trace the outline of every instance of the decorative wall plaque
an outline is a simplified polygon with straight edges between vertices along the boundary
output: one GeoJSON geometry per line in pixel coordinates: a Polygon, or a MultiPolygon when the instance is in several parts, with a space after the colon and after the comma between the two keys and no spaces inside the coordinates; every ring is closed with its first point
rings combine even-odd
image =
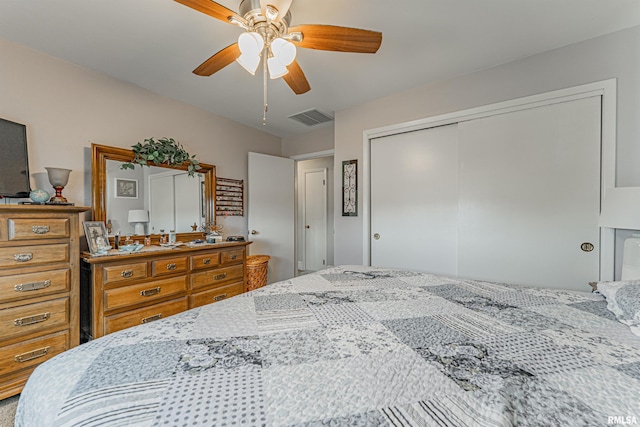
{"type": "Polygon", "coordinates": [[[342,203],[342,216],[357,216],[357,159],[353,160],[345,161],[342,162],[342,190],[343,194],[342,203]]]}
{"type": "Polygon", "coordinates": [[[243,208],[244,204],[244,181],[217,177],[216,180],[216,216],[243,216],[244,212],[243,208]]]}

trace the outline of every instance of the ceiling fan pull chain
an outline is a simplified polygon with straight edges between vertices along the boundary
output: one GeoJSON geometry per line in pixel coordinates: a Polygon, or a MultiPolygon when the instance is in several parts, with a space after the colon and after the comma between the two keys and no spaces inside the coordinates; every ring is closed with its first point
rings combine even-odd
{"type": "Polygon", "coordinates": [[[266,126],[268,108],[267,95],[267,86],[268,76],[267,63],[268,55],[266,47],[263,51],[263,93],[264,99],[263,122],[263,126],[266,126]]]}

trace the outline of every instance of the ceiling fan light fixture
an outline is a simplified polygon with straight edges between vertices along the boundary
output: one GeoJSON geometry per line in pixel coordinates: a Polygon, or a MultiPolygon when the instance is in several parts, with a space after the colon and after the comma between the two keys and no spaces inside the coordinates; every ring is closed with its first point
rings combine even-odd
{"type": "Polygon", "coordinates": [[[270,48],[273,55],[281,64],[285,67],[289,65],[295,60],[297,51],[294,44],[282,38],[275,38],[271,43],[270,48]]]}
{"type": "Polygon", "coordinates": [[[275,7],[271,5],[267,5],[265,9],[265,14],[268,20],[273,21],[275,21],[278,17],[279,11],[275,7]]]}
{"type": "Polygon", "coordinates": [[[264,40],[261,35],[255,32],[245,32],[240,35],[238,39],[238,44],[240,51],[244,54],[257,56],[259,57],[261,53],[264,48],[264,40]]]}
{"type": "Polygon", "coordinates": [[[255,75],[260,63],[260,56],[258,55],[242,53],[236,60],[240,65],[252,75],[255,75]]]}
{"type": "Polygon", "coordinates": [[[262,12],[269,20],[274,21],[278,21],[284,17],[285,17],[291,5],[292,0],[260,0],[260,4],[262,12]]]}
{"type": "Polygon", "coordinates": [[[285,65],[283,65],[276,57],[272,57],[267,60],[269,75],[271,79],[276,79],[284,76],[289,72],[285,65]]]}

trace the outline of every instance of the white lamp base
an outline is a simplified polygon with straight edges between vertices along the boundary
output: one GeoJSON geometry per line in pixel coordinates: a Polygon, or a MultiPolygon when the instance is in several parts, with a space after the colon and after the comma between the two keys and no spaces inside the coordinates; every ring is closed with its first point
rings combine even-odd
{"type": "Polygon", "coordinates": [[[632,234],[632,236],[626,239],[624,243],[623,260],[621,280],[635,280],[640,279],[640,234],[632,234]]]}
{"type": "Polygon", "coordinates": [[[134,232],[135,235],[145,235],[145,230],[144,223],[138,222],[139,223],[135,223],[134,232]]]}

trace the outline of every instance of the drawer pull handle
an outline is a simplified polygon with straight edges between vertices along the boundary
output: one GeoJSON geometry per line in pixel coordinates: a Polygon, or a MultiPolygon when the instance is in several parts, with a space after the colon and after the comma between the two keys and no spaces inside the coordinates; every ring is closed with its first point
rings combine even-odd
{"type": "Polygon", "coordinates": [[[214,300],[215,302],[223,300],[227,298],[227,294],[225,292],[224,294],[218,295],[214,297],[214,300]]]}
{"type": "Polygon", "coordinates": [[[39,235],[43,235],[49,232],[50,229],[49,226],[33,226],[32,228],[32,232],[39,235]]]}
{"type": "Polygon", "coordinates": [[[126,270],[121,272],[121,277],[125,278],[129,278],[133,276],[133,270],[126,270]]]}
{"type": "Polygon", "coordinates": [[[26,326],[46,321],[50,318],[50,314],[51,313],[47,312],[42,314],[15,319],[14,322],[14,326],[26,326]]]}
{"type": "Polygon", "coordinates": [[[43,280],[45,281],[38,282],[34,282],[14,285],[14,290],[17,292],[22,292],[38,290],[46,288],[50,286],[52,281],[48,280],[43,280]]]}
{"type": "Polygon", "coordinates": [[[156,287],[156,288],[144,290],[140,292],[140,295],[143,296],[151,296],[160,293],[161,289],[160,287],[156,287]]]}
{"type": "Polygon", "coordinates": [[[14,257],[14,261],[19,262],[27,262],[32,260],[33,258],[33,254],[31,253],[23,253],[21,254],[14,254],[13,259],[14,257]]]}
{"type": "Polygon", "coordinates": [[[145,318],[142,319],[141,323],[144,324],[161,319],[162,318],[162,314],[161,313],[145,318]]]}
{"type": "Polygon", "coordinates": [[[219,274],[214,276],[214,280],[221,280],[227,277],[227,273],[221,273],[223,274],[219,274]]]}
{"type": "Polygon", "coordinates": [[[207,258],[203,260],[203,264],[205,265],[209,265],[211,263],[211,259],[209,258],[207,258]]]}
{"type": "Polygon", "coordinates": [[[51,346],[46,346],[46,347],[36,350],[29,352],[24,353],[14,356],[14,360],[19,363],[22,363],[28,361],[47,355],[47,354],[51,346]]]}
{"type": "Polygon", "coordinates": [[[237,255],[233,255],[229,258],[232,260],[233,260],[237,259],[237,255]]]}
{"type": "Polygon", "coordinates": [[[166,269],[171,271],[176,270],[177,266],[175,263],[171,263],[166,265],[166,269]]]}

